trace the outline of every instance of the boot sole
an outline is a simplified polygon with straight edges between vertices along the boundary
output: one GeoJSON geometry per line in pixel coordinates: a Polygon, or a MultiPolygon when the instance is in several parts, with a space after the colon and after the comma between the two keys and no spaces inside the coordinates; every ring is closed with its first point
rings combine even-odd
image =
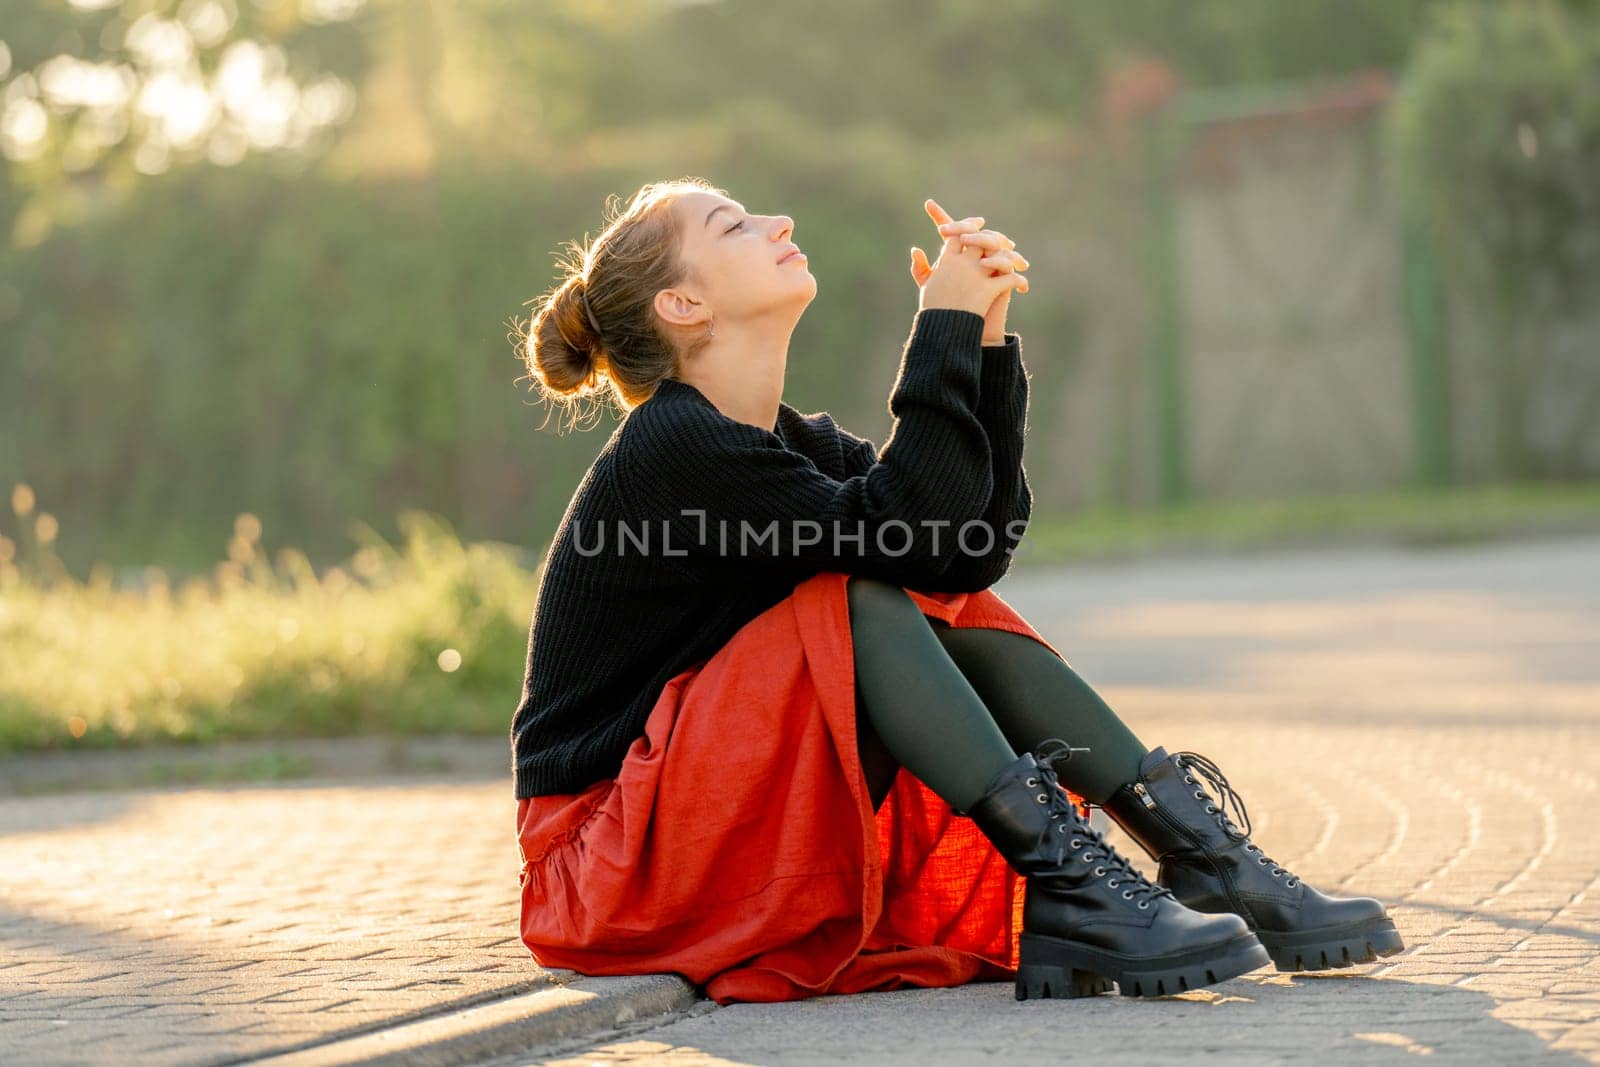
{"type": "Polygon", "coordinates": [[[1397,954],[1406,947],[1391,918],[1382,917],[1341,926],[1286,934],[1257,930],[1256,935],[1269,954],[1277,970],[1281,972],[1315,971],[1344,968],[1397,954]]]}
{"type": "Polygon", "coordinates": [[[1149,997],[1171,995],[1225,981],[1267,965],[1272,959],[1253,933],[1241,935],[1228,941],[1162,957],[1126,957],[1067,941],[1023,933],[1016,985],[1016,1000],[1085,997],[1110,991],[1114,982],[1120,995],[1149,997]]]}

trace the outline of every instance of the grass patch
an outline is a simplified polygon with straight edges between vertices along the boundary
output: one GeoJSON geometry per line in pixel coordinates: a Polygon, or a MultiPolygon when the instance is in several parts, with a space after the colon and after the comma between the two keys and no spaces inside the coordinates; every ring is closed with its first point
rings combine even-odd
{"type": "Polygon", "coordinates": [[[1600,530],[1600,485],[1524,484],[1377,493],[1326,495],[1198,503],[1160,511],[1092,510],[1066,515],[1035,516],[1016,562],[1018,567],[1199,549],[1236,549],[1326,542],[1359,537],[1378,537],[1412,545],[1443,545],[1474,542],[1522,532],[1561,528],[1600,530]]]}
{"type": "Polygon", "coordinates": [[[506,733],[519,691],[537,582],[511,545],[462,544],[443,520],[420,511],[401,516],[402,544],[392,547],[368,527],[360,530],[365,543],[348,562],[318,575],[302,552],[285,548],[272,563],[250,539],[236,537],[228,559],[209,576],[187,578],[175,586],[153,568],[140,588],[116,588],[101,567],[84,583],[49,565],[47,551],[31,562],[0,559],[0,753],[258,738],[506,733]]]}
{"type": "Polygon", "coordinates": [[[299,754],[274,752],[239,760],[220,762],[206,758],[204,752],[193,758],[161,762],[148,767],[143,776],[143,784],[149,786],[206,785],[303,779],[313,774],[316,768],[313,760],[299,754]]]}
{"type": "MultiPolygon", "coordinates": [[[[240,516],[226,559],[209,574],[174,581],[153,567],[134,588],[113,585],[109,569],[97,565],[86,582],[67,574],[49,548],[55,532],[46,515],[31,516],[32,499],[14,491],[12,508],[25,527],[20,541],[0,535],[0,754],[226,740],[366,736],[506,735],[519,693],[537,582],[527,549],[494,543],[463,544],[442,518],[414,510],[401,515],[402,542],[393,546],[368,527],[357,526],[358,549],[348,561],[317,574],[303,553],[289,547],[269,561],[253,516],[240,516]]],[[[1600,486],[1523,485],[1199,504],[1155,513],[1101,511],[1034,519],[1019,567],[1163,551],[1264,546],[1369,533],[1434,545],[1562,526],[1600,531],[1600,486]]],[[[214,767],[203,756],[165,772],[173,782],[294,777],[307,771],[298,757],[271,758],[263,765],[214,767]]]]}

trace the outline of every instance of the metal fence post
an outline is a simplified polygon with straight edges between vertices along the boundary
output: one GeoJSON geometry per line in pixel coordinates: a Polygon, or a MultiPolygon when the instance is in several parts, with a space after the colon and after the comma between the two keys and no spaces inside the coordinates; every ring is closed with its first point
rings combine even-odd
{"type": "Polygon", "coordinates": [[[1154,406],[1159,497],[1162,504],[1177,504],[1189,497],[1184,434],[1177,216],[1173,177],[1178,131],[1172,108],[1155,113],[1143,123],[1146,218],[1144,229],[1144,268],[1153,316],[1148,351],[1154,406]]]}
{"type": "Polygon", "coordinates": [[[1419,487],[1442,486],[1453,482],[1448,365],[1444,335],[1445,325],[1437,260],[1427,230],[1413,208],[1405,208],[1402,229],[1404,268],[1403,304],[1407,330],[1413,404],[1414,480],[1419,487]]]}

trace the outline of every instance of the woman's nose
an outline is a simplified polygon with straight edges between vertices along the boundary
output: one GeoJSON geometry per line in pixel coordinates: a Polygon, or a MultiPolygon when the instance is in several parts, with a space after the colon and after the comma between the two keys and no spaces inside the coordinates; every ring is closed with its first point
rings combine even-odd
{"type": "Polygon", "coordinates": [[[794,230],[794,223],[793,219],[787,216],[775,216],[776,228],[776,235],[775,239],[782,239],[788,236],[794,230]]]}

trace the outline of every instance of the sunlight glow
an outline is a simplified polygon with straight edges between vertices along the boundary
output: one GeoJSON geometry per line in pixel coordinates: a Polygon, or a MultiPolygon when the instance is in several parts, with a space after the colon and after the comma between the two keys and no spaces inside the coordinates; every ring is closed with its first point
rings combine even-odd
{"type": "Polygon", "coordinates": [[[225,4],[216,0],[185,0],[178,11],[178,18],[187,29],[196,44],[202,47],[210,47],[219,43],[233,26],[237,18],[237,10],[231,2],[225,4]]]}
{"type": "Polygon", "coordinates": [[[167,69],[186,66],[195,59],[194,40],[186,26],[182,22],[162,18],[153,14],[144,14],[127,29],[125,45],[129,52],[146,67],[157,69],[167,69]]]}
{"type": "Polygon", "coordinates": [[[1403,1034],[1390,1032],[1370,1032],[1351,1035],[1357,1039],[1392,1047],[1417,1055],[1431,1055],[1435,1049],[1403,1034]]]}
{"type": "Polygon", "coordinates": [[[74,127],[72,140],[69,147],[83,156],[91,164],[104,148],[120,143],[127,135],[129,125],[127,116],[122,110],[92,110],[83,113],[74,127]]]}
{"type": "MultiPolygon", "coordinates": [[[[238,20],[237,0],[184,0],[173,19],[145,12],[120,35],[126,62],[96,62],[63,52],[11,79],[0,98],[0,152],[13,161],[40,159],[51,147],[52,124],[59,124],[56,139],[62,167],[72,173],[94,166],[107,149],[135,136],[132,160],[137,171],[154,175],[168,169],[177,154],[191,159],[200,152],[215,165],[228,166],[240,162],[250,149],[298,149],[320,130],[345,122],[356,110],[355,88],[334,74],[322,74],[301,85],[288,74],[289,60],[281,45],[244,38],[222,45],[238,20]],[[199,50],[223,46],[214,63],[201,66],[199,50]]],[[[350,18],[364,6],[363,0],[322,0],[304,5],[307,20],[329,22],[350,18]]],[[[10,50],[0,41],[0,77],[11,66],[10,50]]],[[[111,5],[79,4],[84,11],[111,5]]]]}
{"type": "Polygon", "coordinates": [[[34,158],[42,152],[48,127],[48,119],[44,109],[37,101],[31,98],[22,98],[8,105],[0,121],[0,148],[11,160],[24,161],[34,158]]]}
{"type": "Polygon", "coordinates": [[[253,513],[243,512],[237,515],[234,522],[234,535],[245,542],[253,544],[259,541],[263,532],[263,528],[260,518],[253,513]]]}
{"type": "Polygon", "coordinates": [[[25,517],[33,511],[36,503],[36,495],[31,486],[26,483],[19,483],[14,486],[11,496],[11,503],[14,513],[20,517],[25,517]]]}
{"type": "Polygon", "coordinates": [[[159,121],[162,138],[170,145],[181,148],[194,144],[209,130],[217,115],[215,102],[203,82],[187,74],[163,72],[147,81],[139,97],[138,110],[151,119],[159,121]]]}
{"type": "Polygon", "coordinates": [[[105,109],[118,107],[127,102],[137,86],[137,77],[128,66],[87,62],[66,54],[58,54],[44,63],[38,70],[39,85],[47,101],[54,106],[105,109]]]}
{"type": "Polygon", "coordinates": [[[227,546],[227,553],[229,560],[242,566],[252,561],[256,557],[255,549],[252,543],[236,536],[230,539],[227,546]]]}
{"type": "Polygon", "coordinates": [[[353,114],[357,100],[355,91],[347,81],[334,75],[323,75],[313,81],[302,90],[300,97],[303,115],[311,125],[320,126],[342,123],[353,114]]]}
{"type": "Polygon", "coordinates": [[[365,7],[365,0],[302,0],[302,14],[309,23],[344,21],[351,18],[365,7]]]}
{"type": "Polygon", "coordinates": [[[215,83],[224,105],[233,111],[247,108],[250,99],[268,79],[281,75],[287,65],[283,52],[274,46],[264,46],[253,40],[246,39],[234,43],[225,50],[218,67],[215,83]]]}

